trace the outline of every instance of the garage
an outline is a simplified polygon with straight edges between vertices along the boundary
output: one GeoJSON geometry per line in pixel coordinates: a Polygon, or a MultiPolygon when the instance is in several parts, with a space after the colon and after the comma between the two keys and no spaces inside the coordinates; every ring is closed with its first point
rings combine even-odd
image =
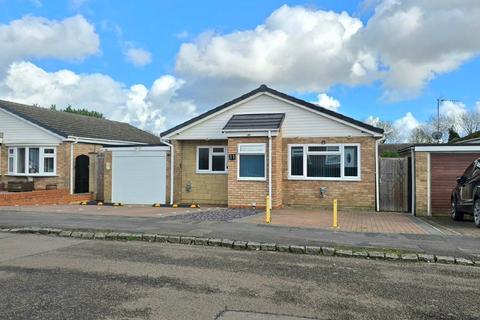
{"type": "Polygon", "coordinates": [[[476,143],[459,143],[457,144],[416,144],[400,150],[401,155],[413,159],[410,180],[412,192],[409,195],[413,215],[423,216],[442,215],[450,214],[451,198],[451,193],[457,182],[457,177],[461,176],[465,170],[472,162],[480,157],[480,144],[476,143]]]}
{"type": "Polygon", "coordinates": [[[111,148],[112,156],[112,194],[112,202],[118,202],[126,204],[152,204],[156,203],[165,204],[166,200],[166,174],[167,152],[170,148],[166,146],[146,146],[142,147],[133,147],[111,148]]]}
{"type": "Polygon", "coordinates": [[[430,157],[431,171],[431,209],[434,214],[448,213],[450,209],[450,197],[452,189],[455,187],[457,177],[461,176],[467,167],[476,159],[480,157],[480,153],[431,153],[430,157]]]}

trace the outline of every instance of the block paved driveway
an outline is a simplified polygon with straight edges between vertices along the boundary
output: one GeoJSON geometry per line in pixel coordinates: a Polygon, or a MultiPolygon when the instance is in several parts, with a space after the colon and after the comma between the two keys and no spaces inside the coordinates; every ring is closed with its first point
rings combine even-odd
{"type": "MultiPolygon", "coordinates": [[[[423,220],[414,217],[409,214],[384,212],[338,212],[338,230],[350,232],[385,233],[424,234],[438,234],[437,230],[423,220]]],[[[308,228],[332,229],[333,216],[331,211],[320,209],[313,210],[284,208],[272,211],[272,217],[271,224],[275,225],[308,228]]],[[[243,222],[258,223],[263,223],[265,219],[264,215],[257,215],[242,219],[243,222]]]]}

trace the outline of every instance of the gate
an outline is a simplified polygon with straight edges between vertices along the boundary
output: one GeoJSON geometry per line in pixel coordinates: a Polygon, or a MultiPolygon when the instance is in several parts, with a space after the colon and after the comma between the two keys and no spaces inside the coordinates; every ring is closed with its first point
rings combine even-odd
{"type": "Polygon", "coordinates": [[[104,163],[105,159],[104,154],[97,154],[96,159],[97,160],[96,167],[96,194],[95,196],[97,201],[104,201],[104,163]]]}
{"type": "Polygon", "coordinates": [[[408,165],[408,158],[380,158],[380,186],[379,190],[380,210],[384,211],[409,212],[409,183],[408,174],[409,170],[408,165]]]}

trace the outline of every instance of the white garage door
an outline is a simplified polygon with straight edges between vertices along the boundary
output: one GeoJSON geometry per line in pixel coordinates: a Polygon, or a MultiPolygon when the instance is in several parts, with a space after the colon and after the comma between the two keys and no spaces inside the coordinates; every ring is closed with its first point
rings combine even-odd
{"type": "Polygon", "coordinates": [[[152,150],[112,150],[112,202],[119,202],[127,204],[150,204],[159,203],[164,204],[166,197],[166,151],[152,150]]]}

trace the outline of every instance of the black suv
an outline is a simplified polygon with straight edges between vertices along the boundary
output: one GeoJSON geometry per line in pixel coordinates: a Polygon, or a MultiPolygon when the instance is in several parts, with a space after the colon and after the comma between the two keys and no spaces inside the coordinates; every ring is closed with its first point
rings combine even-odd
{"type": "Polygon", "coordinates": [[[480,228],[480,158],[471,163],[462,176],[457,178],[457,186],[453,189],[451,197],[451,215],[454,220],[462,220],[465,213],[466,214],[473,214],[475,225],[480,228]]]}

